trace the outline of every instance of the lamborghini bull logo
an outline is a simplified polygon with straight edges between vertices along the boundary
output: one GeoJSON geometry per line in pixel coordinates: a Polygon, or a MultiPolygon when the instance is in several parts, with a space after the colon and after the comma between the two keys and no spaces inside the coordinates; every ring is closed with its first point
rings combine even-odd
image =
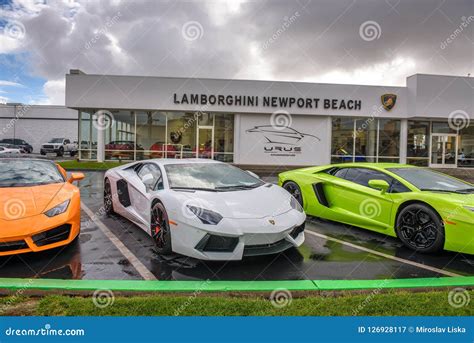
{"type": "Polygon", "coordinates": [[[397,95],[395,94],[385,94],[381,96],[381,101],[383,106],[385,110],[390,111],[395,105],[397,99],[397,95]]]}

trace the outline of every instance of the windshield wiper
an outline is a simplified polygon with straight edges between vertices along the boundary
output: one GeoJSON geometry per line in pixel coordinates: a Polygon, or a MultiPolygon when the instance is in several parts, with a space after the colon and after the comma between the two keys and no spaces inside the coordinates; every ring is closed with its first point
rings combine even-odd
{"type": "Polygon", "coordinates": [[[426,191],[439,192],[452,193],[463,194],[467,194],[464,192],[470,192],[474,191],[474,188],[465,189],[455,190],[438,189],[422,188],[421,191],[426,191]]]}
{"type": "Polygon", "coordinates": [[[224,186],[216,187],[216,189],[220,190],[224,190],[241,189],[253,189],[258,187],[264,184],[255,184],[253,185],[240,185],[224,186]]]}
{"type": "Polygon", "coordinates": [[[176,190],[183,190],[200,191],[204,191],[217,192],[217,190],[215,189],[209,188],[191,187],[170,187],[171,189],[176,190]]]}

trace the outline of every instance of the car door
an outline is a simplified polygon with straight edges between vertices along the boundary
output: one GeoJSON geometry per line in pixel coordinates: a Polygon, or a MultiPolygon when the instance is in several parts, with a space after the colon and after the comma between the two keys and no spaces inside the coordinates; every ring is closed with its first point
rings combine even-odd
{"type": "Polygon", "coordinates": [[[332,209],[339,212],[343,221],[380,231],[387,229],[390,225],[391,212],[393,205],[393,201],[390,189],[383,193],[380,190],[371,188],[368,184],[370,180],[385,180],[390,185],[395,181],[391,176],[376,170],[368,168],[352,167],[341,168],[332,175],[331,182],[326,184],[330,197],[329,201],[332,209]]]}
{"type": "Polygon", "coordinates": [[[139,218],[142,223],[149,227],[150,217],[151,193],[156,190],[162,188],[162,176],[160,168],[155,163],[145,163],[135,170],[136,176],[129,179],[129,188],[131,203],[133,210],[139,218]]]}

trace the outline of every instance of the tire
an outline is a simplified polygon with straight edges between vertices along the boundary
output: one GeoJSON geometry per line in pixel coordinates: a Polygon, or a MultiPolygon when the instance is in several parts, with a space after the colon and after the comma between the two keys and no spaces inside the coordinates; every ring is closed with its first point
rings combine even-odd
{"type": "Polygon", "coordinates": [[[115,213],[113,206],[113,198],[110,181],[106,178],[104,185],[104,209],[106,213],[106,214],[111,215],[115,213]]]}
{"type": "Polygon", "coordinates": [[[64,154],[64,148],[61,147],[58,151],[57,153],[57,157],[62,157],[64,154]]]}
{"type": "Polygon", "coordinates": [[[289,192],[300,204],[302,207],[303,205],[303,198],[300,187],[296,183],[292,181],[289,181],[283,184],[283,188],[289,192]]]}
{"type": "Polygon", "coordinates": [[[46,152],[42,151],[39,153],[44,156],[45,154],[46,156],[46,152]]]}
{"type": "Polygon", "coordinates": [[[74,151],[70,151],[70,157],[74,157],[76,154],[76,152],[74,151]]]}
{"type": "Polygon", "coordinates": [[[413,250],[423,253],[430,253],[437,252],[443,249],[445,240],[444,225],[438,214],[431,208],[423,204],[411,204],[404,208],[398,215],[396,223],[396,233],[399,239],[408,247],[413,250]]]}
{"type": "Polygon", "coordinates": [[[172,253],[171,237],[171,233],[167,213],[165,208],[161,202],[156,202],[151,209],[151,235],[158,253],[165,255],[172,253]]]}

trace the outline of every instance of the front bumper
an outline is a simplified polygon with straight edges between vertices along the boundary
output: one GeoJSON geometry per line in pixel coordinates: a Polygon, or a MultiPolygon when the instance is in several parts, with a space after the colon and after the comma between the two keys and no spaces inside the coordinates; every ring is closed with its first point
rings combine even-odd
{"type": "Polygon", "coordinates": [[[304,243],[304,226],[306,215],[295,210],[291,210],[278,216],[255,219],[233,219],[225,218],[217,225],[206,225],[193,218],[185,218],[181,221],[173,220],[178,225],[171,225],[172,248],[174,252],[203,260],[240,260],[244,257],[279,253],[292,247],[298,247],[304,243]]]}
{"type": "Polygon", "coordinates": [[[55,248],[71,243],[78,235],[80,231],[80,210],[76,213],[70,213],[69,211],[50,219],[43,214],[41,214],[31,217],[15,220],[4,220],[0,219],[0,256],[4,256],[32,252],[38,252],[55,248]]]}
{"type": "Polygon", "coordinates": [[[457,217],[447,216],[443,216],[445,225],[445,243],[444,248],[445,250],[474,255],[474,222],[472,217],[465,217],[461,216],[457,217]]]}

